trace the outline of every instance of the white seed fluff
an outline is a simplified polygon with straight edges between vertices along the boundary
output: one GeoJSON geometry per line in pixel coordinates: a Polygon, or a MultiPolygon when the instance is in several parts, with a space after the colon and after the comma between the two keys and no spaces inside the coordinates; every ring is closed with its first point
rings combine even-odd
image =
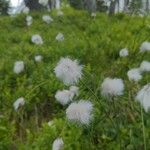
{"type": "Polygon", "coordinates": [[[144,61],[140,64],[140,68],[141,72],[150,72],[150,62],[148,61],[144,61]]]}
{"type": "Polygon", "coordinates": [[[58,102],[63,105],[65,105],[69,103],[71,100],[72,102],[73,96],[74,98],[74,93],[70,92],[72,91],[66,90],[62,90],[64,91],[57,91],[55,97],[58,102]]]}
{"type": "Polygon", "coordinates": [[[18,74],[24,71],[24,62],[22,61],[16,61],[14,65],[14,68],[13,69],[14,73],[18,74]]]}
{"type": "Polygon", "coordinates": [[[49,121],[48,124],[48,126],[52,126],[54,122],[53,121],[49,121]]]}
{"type": "Polygon", "coordinates": [[[90,16],[95,18],[96,17],[96,13],[92,12],[91,14],[92,15],[90,16]]]}
{"type": "Polygon", "coordinates": [[[62,139],[63,138],[59,138],[55,139],[55,141],[53,143],[52,150],[62,150],[64,145],[64,143],[62,139]]]}
{"type": "Polygon", "coordinates": [[[37,55],[36,57],[35,55],[35,61],[37,62],[41,62],[43,58],[41,55],[37,55]]]}
{"type": "Polygon", "coordinates": [[[79,87],[75,86],[71,86],[69,90],[74,94],[75,97],[75,95],[78,96],[79,92],[79,87]]]}
{"type": "Polygon", "coordinates": [[[126,48],[122,49],[121,49],[119,53],[120,57],[124,57],[128,56],[128,49],[126,48]]]}
{"type": "Polygon", "coordinates": [[[78,82],[79,80],[80,78],[81,80],[82,74],[82,70],[83,66],[79,65],[78,61],[76,60],[72,60],[68,58],[61,58],[54,70],[55,73],[57,78],[61,80],[66,85],[72,85],[78,82]]]}
{"type": "Polygon", "coordinates": [[[139,102],[140,102],[140,103],[144,108],[147,113],[150,107],[150,84],[148,84],[144,86],[137,94],[137,95],[135,99],[139,102]]]}
{"type": "Polygon", "coordinates": [[[33,20],[32,16],[27,16],[26,19],[27,26],[30,26],[31,25],[33,20]]]}
{"type": "Polygon", "coordinates": [[[49,15],[48,15],[44,15],[43,14],[42,19],[45,23],[49,24],[54,21],[53,20],[49,15]]]}
{"type": "Polygon", "coordinates": [[[62,33],[58,33],[56,37],[56,40],[59,41],[63,41],[64,39],[64,35],[62,33]]]}
{"type": "Polygon", "coordinates": [[[134,68],[130,70],[127,72],[128,79],[131,81],[133,81],[137,82],[142,79],[142,77],[141,72],[139,68],[134,68]]]}
{"type": "Polygon", "coordinates": [[[105,79],[104,80],[101,86],[101,95],[105,97],[107,97],[118,96],[123,95],[124,88],[124,84],[122,79],[114,78],[115,79],[107,78],[105,79]]]}
{"type": "Polygon", "coordinates": [[[43,43],[43,41],[40,35],[36,34],[32,36],[31,40],[34,44],[38,45],[42,45],[43,43]]]}
{"type": "Polygon", "coordinates": [[[30,10],[28,7],[24,7],[22,11],[24,14],[28,14],[30,10]]]}
{"type": "Polygon", "coordinates": [[[39,4],[44,5],[42,6],[47,6],[48,4],[48,0],[39,0],[39,4]]]}
{"type": "Polygon", "coordinates": [[[79,100],[81,101],[71,103],[67,109],[66,110],[66,115],[68,120],[78,122],[82,124],[88,125],[90,122],[92,118],[92,114],[93,106],[91,102],[89,101],[79,100]]]}
{"type": "Polygon", "coordinates": [[[60,10],[57,11],[57,16],[60,17],[64,15],[64,13],[60,10]]]}
{"type": "Polygon", "coordinates": [[[140,52],[150,51],[150,42],[146,41],[142,43],[140,47],[140,52]]]}
{"type": "Polygon", "coordinates": [[[19,98],[14,102],[13,106],[16,112],[19,108],[19,107],[23,106],[25,103],[25,101],[23,97],[20,98],[19,98]]]}

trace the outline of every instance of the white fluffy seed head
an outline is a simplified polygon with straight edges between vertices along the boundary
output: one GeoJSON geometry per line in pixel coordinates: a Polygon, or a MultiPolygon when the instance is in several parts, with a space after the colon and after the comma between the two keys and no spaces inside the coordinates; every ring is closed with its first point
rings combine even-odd
{"type": "Polygon", "coordinates": [[[91,17],[96,17],[96,13],[94,12],[92,12],[91,15],[91,17]]]}
{"type": "Polygon", "coordinates": [[[60,104],[65,105],[69,103],[71,100],[72,102],[73,96],[74,98],[74,93],[70,92],[72,91],[66,90],[62,90],[64,91],[57,91],[57,92],[55,96],[56,99],[60,104]]]}
{"type": "Polygon", "coordinates": [[[19,107],[20,107],[24,106],[25,102],[24,98],[22,97],[18,98],[14,103],[13,106],[16,112],[17,110],[18,112],[19,107]]]}
{"type": "Polygon", "coordinates": [[[49,121],[48,124],[48,126],[51,126],[55,123],[53,121],[49,121]]]}
{"type": "Polygon", "coordinates": [[[64,143],[62,139],[63,138],[59,138],[55,139],[55,141],[53,143],[52,150],[62,150],[64,145],[64,143]]]}
{"type": "Polygon", "coordinates": [[[43,41],[40,35],[36,34],[32,36],[31,40],[34,44],[38,45],[42,45],[43,43],[43,41]]]}
{"type": "Polygon", "coordinates": [[[124,88],[124,84],[122,79],[114,78],[115,79],[107,78],[105,79],[104,80],[101,86],[101,95],[105,97],[109,97],[107,98],[114,96],[118,96],[123,95],[124,88]]]}
{"type": "Polygon", "coordinates": [[[142,43],[140,47],[140,52],[150,51],[150,42],[146,41],[142,43]]]}
{"type": "Polygon", "coordinates": [[[140,68],[141,72],[150,72],[150,62],[148,61],[144,61],[140,64],[140,68]]]}
{"type": "Polygon", "coordinates": [[[22,11],[24,14],[28,14],[30,10],[28,7],[24,7],[22,11]]]}
{"type": "Polygon", "coordinates": [[[35,58],[36,63],[37,62],[41,62],[43,58],[41,55],[36,55],[35,58]]]}
{"type": "Polygon", "coordinates": [[[48,15],[44,15],[43,14],[42,19],[45,23],[49,24],[54,21],[53,20],[49,15],[48,15]]]}
{"type": "Polygon", "coordinates": [[[77,60],[72,60],[68,58],[61,58],[54,70],[55,73],[57,78],[61,80],[66,85],[72,85],[78,82],[79,80],[80,78],[81,80],[82,74],[82,68],[84,68],[80,65],[79,64],[77,60]]]}
{"type": "Polygon", "coordinates": [[[18,74],[24,71],[24,62],[22,61],[16,61],[14,65],[14,70],[13,68],[14,73],[18,74]]]}
{"type": "Polygon", "coordinates": [[[68,120],[80,123],[86,125],[88,125],[90,122],[92,118],[92,114],[93,106],[91,102],[89,101],[79,100],[81,101],[75,102],[70,104],[68,108],[66,110],[66,115],[68,120]]]}
{"type": "Polygon", "coordinates": [[[39,4],[44,5],[42,6],[47,6],[48,4],[48,0],[39,0],[39,4]]]}
{"type": "Polygon", "coordinates": [[[144,86],[137,94],[136,98],[135,98],[139,103],[140,101],[140,103],[144,108],[147,113],[150,108],[150,84],[148,84],[144,86]]]}
{"type": "Polygon", "coordinates": [[[128,49],[126,48],[122,49],[121,49],[119,53],[120,57],[124,57],[128,56],[128,49]]]}
{"type": "Polygon", "coordinates": [[[75,95],[78,96],[79,92],[79,87],[75,86],[71,86],[69,90],[75,95]]]}
{"type": "Polygon", "coordinates": [[[137,82],[142,79],[142,77],[141,73],[140,68],[134,68],[130,70],[127,72],[128,79],[131,81],[133,81],[137,82]]]}
{"type": "Polygon", "coordinates": [[[64,15],[64,13],[60,10],[57,11],[57,16],[61,16],[60,17],[64,15]]]}
{"type": "Polygon", "coordinates": [[[63,41],[64,39],[64,35],[62,33],[58,33],[56,37],[56,40],[59,41],[63,41]]]}
{"type": "Polygon", "coordinates": [[[26,19],[27,26],[30,26],[32,24],[32,20],[33,20],[32,16],[27,16],[26,19]]]}

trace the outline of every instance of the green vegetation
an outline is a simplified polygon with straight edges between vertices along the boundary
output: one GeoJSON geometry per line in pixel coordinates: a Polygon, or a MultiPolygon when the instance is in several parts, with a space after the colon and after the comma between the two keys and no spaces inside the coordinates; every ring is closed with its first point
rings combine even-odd
{"type": "Polygon", "coordinates": [[[49,26],[41,20],[44,13],[35,13],[31,14],[33,18],[33,24],[29,27],[26,26],[25,15],[20,15],[16,17],[0,17],[0,150],[47,150],[51,149],[53,141],[58,137],[62,137],[64,141],[64,150],[140,150],[144,149],[144,138],[148,150],[150,147],[150,120],[149,113],[143,113],[144,121],[142,121],[140,105],[134,99],[137,92],[142,86],[150,82],[150,77],[148,73],[144,75],[142,80],[138,83],[129,82],[127,75],[127,71],[132,68],[139,66],[142,61],[146,60],[150,61],[150,53],[139,53],[139,48],[142,42],[146,40],[150,41],[149,31],[150,32],[149,24],[150,22],[149,18],[133,17],[119,14],[110,18],[104,14],[98,13],[95,19],[91,18],[87,12],[83,11],[78,11],[68,8],[63,10],[65,15],[60,17],[56,16],[55,10],[50,14],[54,20],[49,26]],[[78,85],[81,90],[77,99],[89,99],[94,105],[94,113],[93,120],[89,126],[83,126],[71,123],[66,118],[65,111],[66,107],[61,106],[54,97],[57,90],[67,88],[56,78],[53,70],[60,58],[68,56],[74,59],[78,59],[84,66],[84,74],[82,80],[78,85]],[[123,78],[125,85],[125,92],[123,96],[117,97],[114,103],[104,98],[100,95],[100,86],[102,82],[106,77],[114,77],[123,78]],[[25,71],[17,76],[13,71],[14,62],[22,59],[25,63],[25,71]],[[18,97],[24,97],[27,103],[17,112],[14,111],[13,104],[18,97]],[[34,34],[40,34],[43,39],[44,43],[42,46],[31,44],[31,36],[34,34]],[[125,47],[129,48],[129,56],[125,58],[119,58],[119,50],[125,47]],[[55,40],[56,35],[60,32],[64,33],[65,39],[62,43],[55,40]],[[35,63],[34,56],[38,54],[42,55],[44,59],[41,63],[35,63]],[[55,121],[52,126],[48,126],[47,122],[51,120],[55,121]],[[143,134],[143,122],[145,126],[145,131],[143,134]]]}

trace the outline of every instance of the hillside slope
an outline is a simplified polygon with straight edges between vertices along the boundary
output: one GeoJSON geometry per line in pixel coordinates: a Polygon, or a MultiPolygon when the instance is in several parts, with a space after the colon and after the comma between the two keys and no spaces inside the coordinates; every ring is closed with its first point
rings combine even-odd
{"type": "Polygon", "coordinates": [[[57,16],[55,11],[50,13],[54,21],[48,25],[42,21],[42,15],[47,13],[36,13],[30,14],[33,18],[33,24],[27,28],[25,20],[26,16],[22,14],[16,17],[0,17],[0,150],[46,150],[51,149],[53,141],[60,136],[64,140],[64,150],[120,150],[143,150],[145,144],[150,150],[150,119],[149,114],[141,110],[140,104],[135,101],[135,95],[142,86],[150,82],[150,78],[149,73],[145,73],[142,79],[138,83],[129,81],[126,72],[130,69],[139,67],[140,63],[144,60],[150,61],[150,53],[139,53],[139,48],[142,42],[146,41],[150,41],[150,37],[149,18],[131,17],[120,14],[110,18],[104,14],[97,14],[97,18],[91,18],[85,11],[77,11],[70,8],[63,10],[64,16],[57,16]],[[79,88],[79,95],[74,99],[78,100],[82,99],[91,101],[93,105],[93,118],[91,122],[88,126],[78,124],[70,122],[66,119],[65,109],[69,106],[63,106],[56,101],[55,94],[58,90],[69,89],[55,77],[54,69],[61,57],[68,57],[72,59],[77,59],[83,66],[83,76],[81,80],[77,85],[79,88]],[[115,98],[111,101],[101,95],[100,90],[100,85],[106,77],[117,78],[122,78],[125,85],[125,90],[123,95],[115,98]],[[25,70],[20,74],[13,73],[14,62],[22,60],[25,64],[25,70]],[[17,111],[14,110],[13,103],[20,97],[24,97],[26,102],[24,106],[17,111]],[[36,45],[31,42],[31,38],[33,34],[38,34],[43,38],[44,45],[36,45]],[[123,48],[128,48],[129,52],[129,56],[124,58],[119,57],[119,51],[123,48]],[[61,42],[56,41],[55,38],[58,33],[63,33],[65,39],[61,42]],[[39,63],[35,62],[34,57],[37,55],[43,55],[43,60],[39,63]],[[47,122],[53,120],[53,123],[50,127],[47,122]]]}

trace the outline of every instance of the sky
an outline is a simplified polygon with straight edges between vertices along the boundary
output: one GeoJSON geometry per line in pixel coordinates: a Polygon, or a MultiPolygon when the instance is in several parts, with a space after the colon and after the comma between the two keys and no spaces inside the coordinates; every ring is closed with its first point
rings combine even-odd
{"type": "Polygon", "coordinates": [[[21,0],[10,0],[11,2],[12,7],[17,7],[18,5],[19,4],[23,1],[21,0]]]}

